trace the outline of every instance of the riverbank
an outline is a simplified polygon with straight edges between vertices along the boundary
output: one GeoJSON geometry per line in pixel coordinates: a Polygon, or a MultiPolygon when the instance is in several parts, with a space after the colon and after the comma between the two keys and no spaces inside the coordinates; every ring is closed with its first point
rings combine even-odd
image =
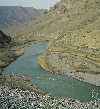
{"type": "MultiPolygon", "coordinates": [[[[38,57],[38,61],[42,68],[47,71],[50,72],[54,73],[61,74],[69,76],[73,76],[72,77],[81,81],[96,85],[96,86],[100,86],[100,74],[93,74],[89,73],[89,71],[86,73],[81,72],[83,71],[77,72],[76,70],[72,65],[74,64],[71,64],[71,60],[73,59],[76,63],[77,66],[77,62],[83,62],[83,56],[84,58],[83,54],[82,56],[77,58],[77,57],[73,57],[72,55],[65,52],[61,53],[63,52],[59,52],[57,51],[55,52],[48,52],[45,54],[41,55],[38,57]],[[74,59],[76,58],[76,60],[74,59]]],[[[88,62],[87,64],[90,64],[88,65],[94,68],[94,66],[90,65],[92,64],[88,62]]]]}
{"type": "Polygon", "coordinates": [[[36,92],[24,91],[20,89],[9,89],[8,87],[0,86],[0,104],[2,108],[3,109],[7,109],[18,108],[22,109],[26,108],[27,109],[31,108],[42,109],[87,109],[85,108],[92,109],[99,109],[100,107],[100,101],[93,101],[86,103],[82,103],[76,100],[71,99],[67,99],[54,97],[48,94],[43,95],[41,94],[36,93],[36,92]]]}
{"type": "MultiPolygon", "coordinates": [[[[26,54],[18,58],[19,59],[15,61],[17,62],[12,63],[13,65],[13,67],[11,68],[12,64],[9,68],[9,66],[5,69],[5,75],[1,80],[5,80],[6,84],[3,84],[3,87],[2,85],[0,90],[1,94],[1,98],[0,98],[2,102],[0,103],[2,106],[12,108],[13,106],[17,108],[25,108],[23,107],[30,108],[38,108],[42,109],[49,108],[56,108],[60,109],[65,108],[73,108],[71,109],[77,108],[75,109],[83,108],[83,109],[88,106],[88,108],[96,109],[96,106],[98,109],[99,101],[97,101],[85,103],[81,103],[80,101],[76,100],[77,99],[79,98],[75,97],[74,96],[73,91],[77,91],[68,86],[69,84],[72,86],[76,86],[74,85],[73,85],[69,81],[67,82],[66,77],[63,84],[63,75],[62,77],[58,75],[57,79],[54,74],[47,72],[46,72],[42,69],[41,68],[37,61],[37,59],[38,55],[43,53],[45,52],[46,44],[40,43],[36,43],[38,44],[33,45],[26,49],[25,53],[26,54]],[[60,94],[66,93],[65,94],[65,95],[61,97],[68,97],[68,98],[65,99],[52,96],[53,95],[49,95],[49,98],[47,99],[48,94],[47,94],[43,92],[43,94],[36,91],[39,89],[33,90],[33,88],[34,86],[38,87],[38,88],[45,91],[46,92],[51,93],[54,95],[58,96],[60,94]],[[12,74],[11,74],[7,76],[7,70],[9,74],[9,72],[13,72],[15,70],[15,73],[19,75],[24,75],[28,78],[26,78],[12,74]],[[50,91],[50,90],[54,90],[56,93],[59,89],[60,93],[57,95],[55,94],[51,92],[50,91]],[[71,88],[70,93],[68,89],[64,91],[62,89],[65,88],[63,89],[71,88]],[[29,86],[25,81],[29,82],[30,81],[31,83],[29,86]],[[69,95],[72,94],[72,96],[64,96],[68,93],[69,95]],[[94,107],[91,105],[95,102],[95,107],[94,107]],[[35,93],[35,94],[31,96],[31,93],[35,93]],[[46,87],[49,90],[45,90],[46,87]],[[35,97],[37,99],[34,99],[34,95],[35,97]],[[9,70],[10,69],[14,69],[14,70],[9,70]],[[75,99],[71,99],[72,98],[77,98],[75,99]],[[35,86],[31,85],[31,84],[35,84],[33,85],[35,86]],[[41,86],[43,87],[45,88],[41,88],[41,86]],[[27,67],[24,66],[27,65],[27,67]],[[45,74],[49,73],[48,74],[48,75],[45,74]],[[8,77],[7,78],[7,79],[4,78],[8,77]],[[67,85],[66,83],[68,83],[68,85],[67,85]],[[19,70],[22,69],[21,71],[19,70]],[[21,79],[23,78],[24,80],[21,79]],[[28,94],[26,93],[29,92],[28,94]],[[42,105],[43,107],[40,106],[42,105]],[[22,61],[23,59],[23,63],[22,61]],[[30,61],[30,65],[29,63],[30,61]],[[29,70],[30,68],[30,72],[29,70]],[[57,85],[56,83],[57,81],[57,85]],[[7,69],[8,68],[8,71],[7,69]],[[38,86],[37,85],[38,83],[38,86]]],[[[91,96],[92,93],[90,92],[94,89],[93,87],[92,90],[90,86],[89,90],[90,89],[89,93],[87,94],[85,96],[83,92],[82,96],[84,96],[87,98],[89,97],[88,94],[91,96]]],[[[78,89],[78,92],[80,91],[80,92],[85,90],[84,89],[84,87],[81,88],[83,88],[82,90],[78,89]]],[[[2,81],[1,81],[1,83],[5,83],[2,81]]],[[[75,95],[78,96],[78,95],[78,93],[75,95]]],[[[96,100],[99,100],[97,97],[96,100]]],[[[81,95],[80,93],[79,95],[80,97],[81,95]]],[[[80,87],[83,86],[82,84],[80,87]]],[[[88,88],[85,89],[86,91],[88,88]]],[[[90,101],[93,99],[89,100],[90,101]]],[[[76,84],[77,86],[77,83],[76,84]]],[[[95,95],[94,96],[95,98],[95,95]]]]}
{"type": "Polygon", "coordinates": [[[86,109],[84,108],[93,109],[99,109],[100,107],[100,101],[97,100],[89,102],[81,102],[78,100],[73,99],[69,98],[61,98],[53,96],[50,94],[48,94],[38,89],[29,83],[29,78],[26,78],[23,76],[12,74],[0,74],[0,107],[3,109],[7,109],[18,108],[22,109],[26,108],[26,109],[30,108],[43,109],[56,109],[54,108],[60,109],[64,109],[62,108],[69,109],[86,109]]]}
{"type": "Polygon", "coordinates": [[[9,65],[9,64],[15,60],[20,56],[24,54],[25,50],[29,45],[34,44],[37,42],[35,41],[29,41],[29,42],[22,44],[16,42],[8,45],[5,47],[0,49],[0,72],[2,72],[5,67],[9,65]]]}
{"type": "Polygon", "coordinates": [[[47,109],[51,108],[53,109],[57,108],[59,109],[66,108],[75,109],[73,108],[79,109],[79,108],[83,109],[87,107],[89,108],[87,109],[98,109],[100,106],[100,101],[95,101],[91,102],[93,101],[86,103],[81,103],[80,101],[72,99],[65,98],[61,98],[55,97],[49,94],[47,94],[44,92],[38,89],[29,83],[29,79],[24,77],[24,76],[17,75],[13,74],[1,74],[0,77],[0,107],[1,105],[2,109],[7,108],[5,109],[19,108],[23,109],[24,108],[32,108],[47,109]]]}
{"type": "Polygon", "coordinates": [[[41,91],[35,87],[31,84],[30,83],[30,78],[27,78],[27,77],[12,73],[8,74],[0,74],[0,86],[8,87],[10,89],[20,89],[24,91],[26,90],[35,92],[39,94],[44,94],[42,95],[46,94],[42,91],[41,91]]]}
{"type": "Polygon", "coordinates": [[[12,62],[18,57],[24,54],[24,50],[26,49],[23,48],[19,48],[21,49],[14,50],[14,51],[10,49],[9,48],[7,52],[6,50],[3,52],[2,53],[0,56],[0,72],[2,72],[4,68],[10,64],[12,62]]]}
{"type": "Polygon", "coordinates": [[[38,62],[44,70],[49,71],[47,72],[52,72],[52,70],[48,65],[46,59],[46,54],[41,54],[43,55],[38,56],[38,62]]]}

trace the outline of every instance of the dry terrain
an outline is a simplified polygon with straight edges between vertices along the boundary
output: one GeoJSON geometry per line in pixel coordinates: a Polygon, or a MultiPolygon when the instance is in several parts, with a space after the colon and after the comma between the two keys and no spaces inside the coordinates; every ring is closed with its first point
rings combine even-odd
{"type": "Polygon", "coordinates": [[[58,3],[47,12],[46,12],[42,15],[36,19],[28,23],[20,25],[16,27],[5,30],[5,31],[8,35],[12,36],[13,40],[15,40],[18,42],[22,43],[26,43],[27,41],[36,40],[49,40],[48,48],[47,49],[48,55],[46,55],[45,64],[46,62],[52,71],[52,69],[57,73],[68,75],[68,74],[72,75],[76,75],[73,77],[82,78],[79,80],[83,80],[86,82],[92,83],[96,85],[100,85],[100,0],[62,0],[62,1],[58,3]],[[87,79],[90,78],[89,80],[87,79]]]}

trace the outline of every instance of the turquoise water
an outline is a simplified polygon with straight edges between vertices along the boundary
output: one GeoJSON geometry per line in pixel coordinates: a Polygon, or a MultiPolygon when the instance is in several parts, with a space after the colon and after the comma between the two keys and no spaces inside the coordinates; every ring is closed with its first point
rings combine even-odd
{"type": "Polygon", "coordinates": [[[93,85],[86,83],[80,81],[68,76],[65,76],[51,73],[44,70],[41,67],[38,63],[38,59],[37,59],[39,55],[46,52],[47,43],[45,42],[37,42],[39,43],[29,46],[31,47],[26,48],[25,54],[21,56],[18,58],[8,66],[4,69],[3,73],[13,73],[23,75],[31,79],[31,84],[32,84],[38,88],[48,93],[50,93],[56,96],[63,97],[73,98],[78,99],[81,101],[89,101],[93,100],[98,99],[100,98],[100,87],[97,87],[93,85]]]}

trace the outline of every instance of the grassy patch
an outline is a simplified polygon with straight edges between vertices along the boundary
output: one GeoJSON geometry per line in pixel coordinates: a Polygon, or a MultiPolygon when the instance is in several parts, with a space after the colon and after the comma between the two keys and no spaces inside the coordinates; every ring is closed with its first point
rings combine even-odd
{"type": "Polygon", "coordinates": [[[6,63],[2,61],[0,61],[0,67],[5,67],[6,65],[6,63]]]}
{"type": "Polygon", "coordinates": [[[24,54],[24,48],[21,49],[14,54],[17,56],[22,56],[20,55],[24,54]]]}

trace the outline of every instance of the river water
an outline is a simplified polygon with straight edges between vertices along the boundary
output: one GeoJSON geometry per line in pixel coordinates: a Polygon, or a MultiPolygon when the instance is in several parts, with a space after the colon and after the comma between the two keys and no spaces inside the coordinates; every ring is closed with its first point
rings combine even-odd
{"type": "Polygon", "coordinates": [[[47,43],[45,42],[38,42],[37,44],[31,45],[25,50],[25,54],[21,56],[18,58],[8,66],[4,69],[3,73],[13,73],[23,75],[31,79],[30,81],[31,83],[32,84],[38,88],[48,93],[55,95],[55,96],[64,97],[77,99],[84,102],[93,100],[98,99],[100,98],[100,87],[95,86],[87,83],[82,82],[71,77],[67,76],[60,75],[51,73],[44,70],[41,67],[38,63],[38,59],[37,59],[39,55],[46,52],[47,43]]]}

